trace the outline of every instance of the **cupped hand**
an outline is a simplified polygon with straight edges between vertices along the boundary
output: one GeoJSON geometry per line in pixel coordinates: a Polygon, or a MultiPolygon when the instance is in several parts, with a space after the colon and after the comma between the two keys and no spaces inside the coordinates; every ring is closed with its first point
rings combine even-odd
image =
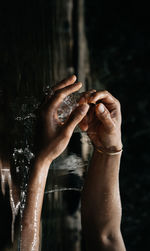
{"type": "Polygon", "coordinates": [[[64,151],[68,144],[72,134],[75,128],[78,124],[85,116],[90,106],[86,103],[80,105],[76,107],[70,115],[68,119],[63,123],[59,120],[57,112],[59,108],[65,97],[77,91],[81,88],[82,84],[81,82],[75,83],[76,78],[74,75],[69,78],[60,82],[60,83],[56,85],[52,88],[54,94],[46,97],[42,105],[40,106],[39,111],[38,128],[36,136],[37,137],[36,144],[38,158],[45,160],[49,162],[53,161],[56,158],[64,151]]]}
{"type": "Polygon", "coordinates": [[[80,100],[80,104],[84,104],[85,103],[90,104],[90,108],[87,114],[83,119],[79,125],[80,127],[83,131],[87,131],[87,133],[95,147],[100,148],[107,151],[118,151],[122,148],[121,133],[121,113],[120,104],[118,100],[114,97],[107,91],[97,91],[93,90],[84,94],[82,98],[80,100]]]}

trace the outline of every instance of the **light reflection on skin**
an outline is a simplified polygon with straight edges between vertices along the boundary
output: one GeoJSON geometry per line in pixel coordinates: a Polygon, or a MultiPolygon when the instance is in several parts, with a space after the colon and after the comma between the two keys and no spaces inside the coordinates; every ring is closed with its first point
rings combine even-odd
{"type": "MultiPolygon", "coordinates": [[[[37,249],[37,243],[39,243],[39,220],[40,222],[39,217],[39,206],[41,202],[40,201],[40,195],[42,192],[41,188],[40,187],[42,184],[43,179],[44,179],[48,178],[43,176],[46,174],[42,173],[39,177],[39,187],[37,189],[35,196],[35,204],[34,208],[33,223],[34,228],[33,239],[31,246],[31,251],[36,251],[37,249]]],[[[21,249],[24,250],[24,248],[21,249]]]]}
{"type": "Polygon", "coordinates": [[[35,228],[34,233],[34,235],[32,245],[32,251],[35,251],[36,249],[36,245],[38,238],[38,214],[37,210],[38,212],[39,202],[39,192],[37,192],[36,199],[35,207],[34,214],[34,220],[33,218],[34,226],[34,230],[35,228]]]}

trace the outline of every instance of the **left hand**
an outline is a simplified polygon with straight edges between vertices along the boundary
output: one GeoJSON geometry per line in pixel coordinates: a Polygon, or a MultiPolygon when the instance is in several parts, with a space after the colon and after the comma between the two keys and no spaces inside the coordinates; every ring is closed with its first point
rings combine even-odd
{"type": "Polygon", "coordinates": [[[36,152],[36,155],[38,159],[46,161],[49,163],[53,161],[56,158],[64,151],[68,144],[74,129],[83,118],[86,114],[89,108],[89,104],[82,104],[76,107],[74,111],[70,115],[68,119],[63,123],[59,120],[57,112],[59,107],[63,101],[65,97],[66,97],[72,93],[77,91],[81,88],[82,84],[79,82],[75,84],[76,78],[73,74],[73,76],[67,79],[62,81],[58,84],[52,88],[54,93],[51,97],[46,97],[44,102],[41,106],[39,110],[38,131],[36,134],[36,144],[38,148],[36,152]]]}

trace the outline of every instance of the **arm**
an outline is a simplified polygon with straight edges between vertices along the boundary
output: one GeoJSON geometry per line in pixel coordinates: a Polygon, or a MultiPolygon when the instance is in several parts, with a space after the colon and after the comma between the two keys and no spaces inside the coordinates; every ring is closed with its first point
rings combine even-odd
{"type": "Polygon", "coordinates": [[[45,162],[41,160],[35,160],[29,181],[28,186],[27,196],[25,208],[23,214],[21,221],[21,240],[20,247],[21,251],[28,251],[32,250],[37,251],[39,250],[39,241],[40,225],[40,221],[42,208],[44,193],[47,176],[50,163],[43,163],[45,162]]]}
{"type": "Polygon", "coordinates": [[[121,214],[121,208],[119,188],[119,171],[121,152],[113,156],[106,153],[117,152],[122,148],[120,127],[121,125],[121,118],[119,102],[107,92],[95,92],[88,98],[86,97],[84,101],[94,103],[96,106],[91,109],[88,115],[80,124],[81,128],[87,132],[94,145],[94,150],[82,194],[82,225],[87,251],[95,250],[96,251],[124,251],[125,248],[120,230],[121,214]],[[96,104],[101,100],[102,104],[96,104]],[[102,149],[101,153],[96,149],[102,149]]]}
{"type": "Polygon", "coordinates": [[[68,144],[73,131],[76,126],[83,118],[86,114],[90,106],[86,104],[78,106],[70,115],[66,122],[62,123],[58,120],[57,110],[64,98],[68,95],[80,89],[81,87],[81,83],[74,84],[75,80],[77,79],[73,76],[65,81],[63,81],[53,88],[54,95],[50,97],[46,97],[44,102],[40,108],[40,113],[38,130],[37,137],[40,135],[41,141],[38,137],[38,145],[36,153],[35,160],[32,166],[31,174],[29,180],[27,195],[26,205],[24,211],[21,224],[22,224],[21,239],[21,251],[34,251],[39,249],[39,242],[40,222],[43,199],[46,181],[50,164],[56,158],[63,152],[68,144]]]}

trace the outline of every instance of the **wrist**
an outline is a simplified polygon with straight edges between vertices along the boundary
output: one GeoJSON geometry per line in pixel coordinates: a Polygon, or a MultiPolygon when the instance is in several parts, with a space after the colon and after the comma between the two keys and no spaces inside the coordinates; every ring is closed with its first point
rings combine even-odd
{"type": "Polygon", "coordinates": [[[123,146],[121,141],[119,142],[117,143],[119,144],[113,144],[106,147],[107,146],[102,146],[92,145],[94,146],[94,150],[102,154],[109,155],[117,155],[121,154],[123,150],[123,146]]]}
{"type": "Polygon", "coordinates": [[[116,143],[99,144],[93,144],[94,148],[99,149],[99,148],[104,151],[109,152],[116,152],[120,151],[123,147],[123,145],[121,141],[120,141],[116,143]]]}
{"type": "Polygon", "coordinates": [[[100,141],[100,145],[95,146],[98,148],[99,147],[103,149],[104,151],[109,152],[115,152],[120,151],[123,147],[121,136],[121,132],[119,129],[118,131],[110,134],[104,135],[103,139],[100,141]]]}
{"type": "Polygon", "coordinates": [[[110,151],[100,148],[95,148],[95,152],[96,151],[101,154],[111,156],[119,155],[122,154],[123,150],[123,148],[122,148],[118,150],[108,150],[110,151]]]}
{"type": "Polygon", "coordinates": [[[33,166],[36,166],[38,169],[38,167],[42,168],[42,167],[46,168],[47,167],[48,169],[51,164],[53,160],[50,158],[50,155],[49,157],[45,156],[43,156],[45,155],[41,153],[37,155],[36,155],[34,159],[33,166]]]}
{"type": "Polygon", "coordinates": [[[110,159],[119,159],[120,161],[122,154],[122,150],[123,152],[122,148],[120,151],[116,152],[105,152],[100,150],[96,148],[94,148],[93,152],[93,156],[96,160],[97,158],[97,161],[104,159],[106,160],[107,158],[107,160],[110,159]]]}

